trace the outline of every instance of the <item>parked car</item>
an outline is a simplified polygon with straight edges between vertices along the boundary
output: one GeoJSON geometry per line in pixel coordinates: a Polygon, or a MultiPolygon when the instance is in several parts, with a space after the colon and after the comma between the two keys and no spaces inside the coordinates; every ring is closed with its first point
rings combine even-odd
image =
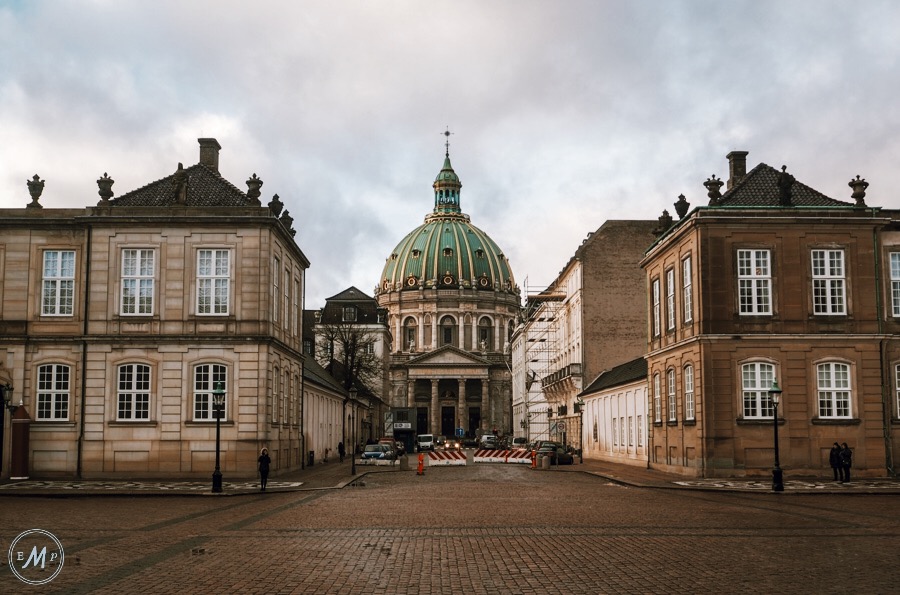
{"type": "Polygon", "coordinates": [[[368,459],[383,460],[393,458],[393,451],[387,445],[381,444],[371,444],[365,446],[362,456],[363,459],[368,459]]]}
{"type": "Polygon", "coordinates": [[[392,458],[395,454],[399,456],[401,454],[398,449],[397,445],[402,443],[397,442],[392,438],[383,438],[379,440],[378,444],[385,446],[389,451],[390,449],[392,458]]]}
{"type": "Polygon", "coordinates": [[[513,450],[527,450],[527,442],[525,437],[514,437],[510,446],[513,450]]]}
{"type": "Polygon", "coordinates": [[[485,449],[496,449],[500,448],[500,444],[499,440],[497,436],[492,434],[486,434],[481,437],[480,444],[480,448],[485,449]]]}
{"type": "Polygon", "coordinates": [[[556,465],[567,465],[574,464],[574,458],[572,454],[562,447],[557,447],[550,445],[545,445],[538,449],[537,454],[538,458],[549,455],[551,464],[556,465]]]}
{"type": "Polygon", "coordinates": [[[418,452],[427,451],[434,451],[434,435],[430,434],[422,434],[417,436],[416,441],[416,448],[418,452]]]}
{"type": "Polygon", "coordinates": [[[462,446],[466,448],[476,448],[479,446],[479,442],[477,438],[471,437],[464,437],[462,440],[462,446]]]}

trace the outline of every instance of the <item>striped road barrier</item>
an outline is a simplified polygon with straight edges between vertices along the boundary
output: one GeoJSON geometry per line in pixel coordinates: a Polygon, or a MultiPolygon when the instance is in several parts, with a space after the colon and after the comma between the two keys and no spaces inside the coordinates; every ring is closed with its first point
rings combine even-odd
{"type": "Polygon", "coordinates": [[[428,453],[428,466],[455,466],[453,465],[464,466],[467,464],[465,452],[453,451],[435,451],[428,453]]]}
{"type": "Polygon", "coordinates": [[[474,462],[479,463],[515,463],[532,464],[531,452],[526,450],[506,450],[484,449],[479,449],[475,451],[474,462]]]}

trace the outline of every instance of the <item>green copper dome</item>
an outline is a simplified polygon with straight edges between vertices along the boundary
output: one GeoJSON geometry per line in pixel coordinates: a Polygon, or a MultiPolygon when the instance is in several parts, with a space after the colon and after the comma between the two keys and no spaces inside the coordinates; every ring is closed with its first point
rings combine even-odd
{"type": "Polygon", "coordinates": [[[496,243],[483,231],[471,224],[469,216],[461,212],[460,204],[461,182],[452,167],[448,152],[433,185],[435,197],[433,212],[426,216],[424,223],[404,237],[387,259],[379,286],[381,292],[427,288],[458,288],[463,287],[515,293],[516,288],[510,264],[496,243]]]}

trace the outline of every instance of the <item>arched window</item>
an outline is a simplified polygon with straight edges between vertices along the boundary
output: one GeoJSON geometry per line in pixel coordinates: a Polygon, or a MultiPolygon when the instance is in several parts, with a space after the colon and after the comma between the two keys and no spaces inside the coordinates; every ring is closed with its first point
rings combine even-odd
{"type": "Polygon", "coordinates": [[[227,370],[226,366],[219,364],[198,364],[194,369],[193,420],[198,421],[210,421],[215,419],[213,411],[213,390],[220,384],[226,395],[225,407],[222,411],[222,419],[228,419],[228,399],[227,370]]]}
{"type": "Polygon", "coordinates": [[[150,387],[150,367],[142,364],[126,364],[118,366],[117,402],[117,420],[149,420],[150,387]]]}
{"type": "Polygon", "coordinates": [[[49,364],[38,367],[37,420],[69,420],[70,389],[70,366],[61,364],[49,364]]]}
{"type": "Polygon", "coordinates": [[[440,328],[440,345],[456,345],[457,326],[454,318],[450,316],[446,316],[441,319],[440,328]]]}
{"type": "Polygon", "coordinates": [[[850,368],[849,364],[835,362],[817,364],[817,382],[818,414],[819,418],[841,418],[845,419],[851,417],[851,389],[850,368]]]}
{"type": "Polygon", "coordinates": [[[689,364],[684,367],[683,374],[684,396],[684,420],[695,420],[695,414],[694,381],[694,373],[693,366],[689,364]]]}
{"type": "Polygon", "coordinates": [[[412,352],[416,350],[417,324],[415,318],[411,317],[405,319],[403,335],[403,348],[405,351],[412,352]]]}
{"type": "Polygon", "coordinates": [[[668,369],[667,373],[668,421],[676,421],[677,417],[677,409],[675,381],[675,373],[674,369],[668,369]]]}
{"type": "Polygon", "coordinates": [[[653,395],[654,417],[655,422],[661,422],[661,397],[660,376],[657,372],[653,377],[653,395]]]}
{"type": "Polygon", "coordinates": [[[487,317],[482,317],[479,322],[478,327],[478,349],[482,351],[493,351],[493,331],[491,319],[487,317]]]}

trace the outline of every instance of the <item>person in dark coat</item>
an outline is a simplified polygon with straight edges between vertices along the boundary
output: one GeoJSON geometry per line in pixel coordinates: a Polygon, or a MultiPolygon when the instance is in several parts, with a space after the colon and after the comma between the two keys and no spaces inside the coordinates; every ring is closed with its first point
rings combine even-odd
{"type": "Polygon", "coordinates": [[[834,442],[829,454],[829,462],[832,469],[833,469],[834,481],[839,481],[843,475],[841,467],[841,446],[836,442],[834,442]]]}
{"type": "Polygon", "coordinates": [[[338,449],[340,462],[344,462],[344,460],[346,452],[345,447],[343,442],[341,441],[338,445],[338,449]]]}
{"type": "Polygon", "coordinates": [[[260,491],[264,492],[266,490],[267,480],[270,468],[271,460],[267,448],[262,448],[261,453],[258,459],[258,467],[260,479],[260,491]]]}
{"type": "Polygon", "coordinates": [[[852,451],[845,441],[841,446],[840,458],[841,462],[842,474],[841,483],[850,482],[850,472],[852,461],[852,451]]]}

